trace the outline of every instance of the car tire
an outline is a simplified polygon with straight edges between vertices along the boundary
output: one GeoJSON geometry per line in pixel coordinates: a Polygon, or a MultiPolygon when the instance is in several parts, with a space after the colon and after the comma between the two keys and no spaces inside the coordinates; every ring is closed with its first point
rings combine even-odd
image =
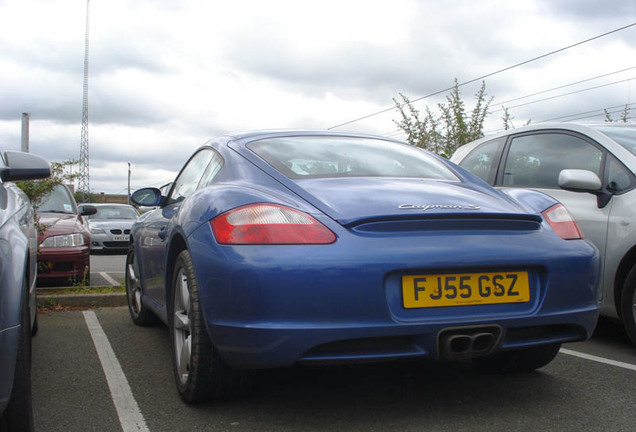
{"type": "Polygon", "coordinates": [[[133,323],[139,326],[148,326],[154,324],[156,321],[155,315],[143,304],[142,299],[141,283],[139,277],[139,268],[136,256],[134,245],[131,244],[126,258],[125,277],[127,303],[130,315],[133,323]]]}
{"type": "Polygon", "coordinates": [[[34,336],[36,335],[39,329],[38,318],[37,309],[36,311],[34,321],[33,321],[31,329],[31,335],[34,336]]]}
{"type": "Polygon", "coordinates": [[[549,344],[534,347],[501,352],[487,356],[474,358],[473,363],[478,369],[495,372],[530,372],[545,366],[551,362],[557,355],[562,344],[549,344]]]}
{"type": "Polygon", "coordinates": [[[12,390],[9,402],[5,410],[0,417],[0,431],[5,431],[10,432],[17,431],[30,432],[34,430],[33,421],[32,399],[31,390],[31,330],[30,317],[28,303],[28,290],[25,289],[23,296],[21,307],[21,324],[12,390]]]}
{"type": "Polygon", "coordinates": [[[198,284],[194,273],[193,262],[188,251],[184,250],[177,257],[173,273],[170,311],[168,315],[173,359],[173,370],[178,391],[182,400],[187,403],[194,403],[215,400],[232,399],[245,395],[252,387],[254,380],[254,372],[234,369],[225,363],[215,348],[208,334],[200,301],[198,284]]]}
{"type": "Polygon", "coordinates": [[[623,286],[620,302],[620,312],[621,320],[628,336],[632,343],[636,346],[636,266],[634,266],[628,274],[623,286]]]}

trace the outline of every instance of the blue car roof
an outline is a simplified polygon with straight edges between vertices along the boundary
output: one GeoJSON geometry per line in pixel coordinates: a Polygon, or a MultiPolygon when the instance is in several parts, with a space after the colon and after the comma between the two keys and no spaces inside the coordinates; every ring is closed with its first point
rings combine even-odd
{"type": "Polygon", "coordinates": [[[242,141],[247,142],[267,138],[291,136],[336,136],[359,137],[379,139],[396,142],[403,142],[394,139],[373,135],[360,133],[332,131],[328,130],[300,130],[268,130],[244,132],[228,134],[227,139],[234,141],[242,141]]]}

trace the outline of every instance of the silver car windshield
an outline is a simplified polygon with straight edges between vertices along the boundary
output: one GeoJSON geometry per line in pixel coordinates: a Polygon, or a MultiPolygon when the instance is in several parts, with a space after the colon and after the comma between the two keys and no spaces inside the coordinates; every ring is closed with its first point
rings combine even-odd
{"type": "Polygon", "coordinates": [[[334,177],[409,177],[458,181],[457,177],[441,162],[431,155],[417,148],[409,145],[369,138],[347,137],[301,136],[266,139],[249,143],[247,147],[284,175],[292,179],[334,177]]]}
{"type": "Polygon", "coordinates": [[[139,215],[134,208],[130,207],[112,206],[98,206],[96,214],[88,216],[89,219],[103,220],[114,219],[136,219],[139,215]]]}
{"type": "Polygon", "coordinates": [[[598,130],[609,137],[628,150],[633,154],[636,155],[636,128],[620,127],[599,127],[598,130]]]}

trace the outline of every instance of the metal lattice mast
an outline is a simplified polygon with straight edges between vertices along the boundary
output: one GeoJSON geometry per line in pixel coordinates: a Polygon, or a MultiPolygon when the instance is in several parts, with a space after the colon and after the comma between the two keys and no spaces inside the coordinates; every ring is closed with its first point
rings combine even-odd
{"type": "Polygon", "coordinates": [[[86,28],[85,49],[84,66],[83,89],[82,123],[80,149],[79,169],[78,178],[78,191],[81,202],[89,202],[90,198],[89,175],[89,151],[88,116],[88,83],[89,61],[89,4],[90,0],[87,0],[86,17],[86,28]]]}

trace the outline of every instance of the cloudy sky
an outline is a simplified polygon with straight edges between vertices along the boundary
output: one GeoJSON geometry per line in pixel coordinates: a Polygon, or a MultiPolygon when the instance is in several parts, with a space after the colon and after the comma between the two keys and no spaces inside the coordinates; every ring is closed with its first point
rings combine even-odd
{"type": "MultiPolygon", "coordinates": [[[[336,0],[307,1],[127,0],[90,0],[89,150],[91,191],[126,194],[128,161],[132,164],[132,188],[160,185],[171,180],[191,153],[209,138],[231,132],[259,129],[296,128],[325,129],[348,123],[335,129],[400,137],[393,120],[399,118],[392,101],[400,92],[414,99],[451,87],[455,77],[461,84],[635,23],[636,3],[631,0],[450,0],[336,0]]],[[[54,162],[79,158],[81,128],[86,0],[0,0],[0,150],[20,150],[21,113],[30,112],[30,150],[54,162]]],[[[636,25],[485,78],[487,93],[494,98],[485,131],[490,134],[502,128],[502,106],[508,107],[515,126],[551,120],[603,121],[603,109],[618,111],[636,100],[636,25]]],[[[460,88],[469,109],[480,81],[460,88]]],[[[445,93],[417,101],[417,108],[434,107],[442,101],[445,93]]]]}

